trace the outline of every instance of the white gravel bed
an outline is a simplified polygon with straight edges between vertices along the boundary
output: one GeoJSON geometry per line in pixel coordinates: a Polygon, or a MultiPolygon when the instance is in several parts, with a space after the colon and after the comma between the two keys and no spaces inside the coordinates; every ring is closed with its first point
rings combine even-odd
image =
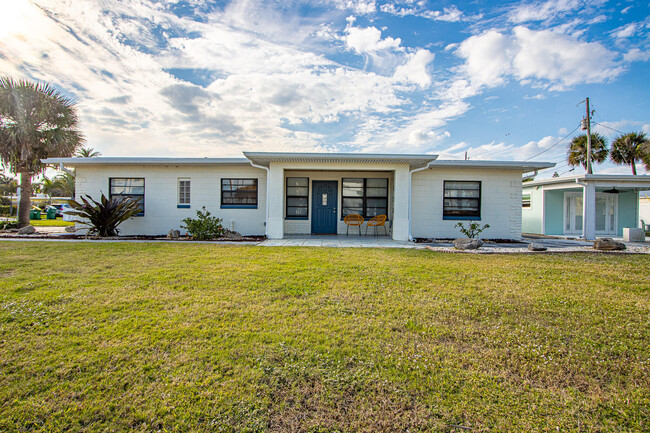
{"type": "Polygon", "coordinates": [[[618,251],[605,251],[595,250],[590,246],[582,246],[558,248],[549,248],[545,251],[531,251],[526,248],[520,248],[486,247],[482,247],[476,250],[458,250],[453,247],[437,247],[427,246],[426,248],[432,251],[438,252],[455,253],[480,254],[494,254],[511,253],[534,254],[557,253],[566,253],[585,252],[596,253],[619,254],[650,254],[650,247],[643,247],[629,246],[626,250],[618,251]]]}

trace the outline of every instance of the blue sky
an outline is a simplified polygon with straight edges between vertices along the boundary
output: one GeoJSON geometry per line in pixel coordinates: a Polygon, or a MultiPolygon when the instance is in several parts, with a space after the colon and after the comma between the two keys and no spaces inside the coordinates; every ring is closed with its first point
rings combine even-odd
{"type": "MultiPolygon", "coordinates": [[[[49,82],[76,100],[89,146],[108,156],[241,156],[241,151],[320,151],[440,154],[441,158],[463,158],[466,151],[471,159],[520,160],[530,159],[557,162],[559,174],[571,169],[564,163],[567,144],[584,113],[584,97],[590,97],[595,113],[595,130],[612,139],[620,132],[650,131],[650,8],[646,2],[557,0],[524,2],[476,1],[469,3],[423,1],[337,0],[257,2],[150,1],[12,0],[0,19],[0,74],[49,82]]],[[[600,173],[631,173],[630,168],[607,164],[595,168],[600,173]]]]}

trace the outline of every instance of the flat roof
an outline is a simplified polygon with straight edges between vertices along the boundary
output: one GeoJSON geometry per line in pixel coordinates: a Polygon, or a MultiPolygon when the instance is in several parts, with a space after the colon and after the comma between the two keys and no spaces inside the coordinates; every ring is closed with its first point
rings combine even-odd
{"type": "Polygon", "coordinates": [[[512,161],[473,160],[436,160],[430,164],[430,168],[439,167],[456,167],[489,168],[493,168],[518,169],[526,171],[531,171],[554,167],[556,163],[544,162],[512,161]]]}
{"type": "Polygon", "coordinates": [[[596,174],[583,174],[581,175],[575,175],[543,179],[524,183],[524,187],[560,184],[574,184],[577,182],[594,182],[608,186],[612,186],[617,183],[624,184],[641,184],[650,189],[650,176],[646,175],[618,175],[596,174]]]}
{"type": "Polygon", "coordinates": [[[409,164],[410,169],[413,169],[425,167],[437,158],[437,155],[423,154],[379,154],[357,153],[304,153],[282,152],[242,152],[253,164],[268,167],[271,162],[281,162],[304,163],[310,162],[335,163],[360,163],[371,164],[376,163],[405,164],[409,164]]]}
{"type": "Polygon", "coordinates": [[[172,165],[245,165],[250,166],[250,161],[246,158],[180,158],[124,157],[97,157],[85,158],[74,157],[70,158],[48,158],[41,161],[47,164],[64,164],[68,166],[95,165],[161,165],[163,166],[172,165]]]}

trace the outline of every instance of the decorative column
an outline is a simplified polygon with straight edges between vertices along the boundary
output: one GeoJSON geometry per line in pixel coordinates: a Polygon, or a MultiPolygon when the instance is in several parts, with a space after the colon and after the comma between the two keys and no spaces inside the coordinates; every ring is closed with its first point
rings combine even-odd
{"type": "Polygon", "coordinates": [[[394,174],[394,200],[392,230],[393,240],[408,241],[409,235],[409,217],[408,213],[410,188],[409,187],[409,165],[402,165],[395,169],[394,174]]]}
{"type": "Polygon", "coordinates": [[[587,181],[583,185],[583,236],[585,240],[595,240],[595,189],[595,183],[587,181]]]}
{"type": "Polygon", "coordinates": [[[267,226],[267,236],[271,239],[282,239],[284,235],[284,168],[276,163],[271,163],[269,172],[267,188],[269,189],[268,200],[267,204],[268,208],[268,217],[266,222],[267,226]]]}

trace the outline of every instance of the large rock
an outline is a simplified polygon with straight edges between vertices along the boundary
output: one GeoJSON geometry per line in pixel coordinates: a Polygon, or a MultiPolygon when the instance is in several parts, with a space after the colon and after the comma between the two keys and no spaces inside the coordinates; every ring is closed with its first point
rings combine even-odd
{"type": "Polygon", "coordinates": [[[178,239],[180,236],[180,232],[181,231],[172,229],[168,233],[167,238],[172,239],[178,239]]]}
{"type": "Polygon", "coordinates": [[[456,249],[461,250],[473,250],[477,249],[483,245],[483,241],[479,239],[460,238],[454,240],[454,245],[456,249]]]}
{"type": "Polygon", "coordinates": [[[625,250],[626,248],[625,244],[614,240],[611,238],[597,238],[593,244],[593,248],[597,250],[607,251],[618,250],[625,250]]]}
{"type": "Polygon", "coordinates": [[[35,227],[31,225],[29,225],[19,229],[17,233],[21,235],[28,234],[34,234],[36,231],[35,227]]]}
{"type": "Polygon", "coordinates": [[[533,251],[547,251],[547,248],[537,243],[530,243],[528,246],[528,250],[533,251]]]}

